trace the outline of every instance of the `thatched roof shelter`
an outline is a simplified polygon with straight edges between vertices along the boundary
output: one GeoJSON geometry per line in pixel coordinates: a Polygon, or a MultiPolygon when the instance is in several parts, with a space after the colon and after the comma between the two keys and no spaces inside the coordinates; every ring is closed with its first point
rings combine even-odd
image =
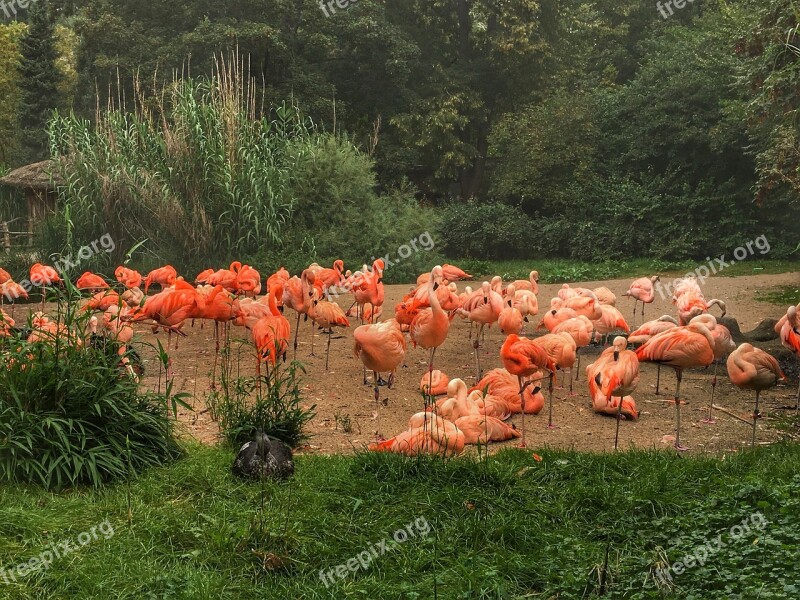
{"type": "Polygon", "coordinates": [[[55,170],[53,162],[49,160],[46,160],[17,168],[4,177],[0,178],[0,183],[8,186],[39,191],[54,191],[58,185],[63,185],[64,181],[55,170]]]}
{"type": "MultiPolygon", "coordinates": [[[[53,161],[47,160],[17,168],[4,177],[0,178],[0,184],[24,190],[28,206],[27,217],[27,228],[28,244],[32,242],[34,223],[44,218],[56,209],[57,187],[65,183],[54,167],[53,161]]],[[[5,223],[0,223],[4,238],[3,245],[8,252],[10,244],[8,235],[10,231],[9,224],[5,223]]]]}

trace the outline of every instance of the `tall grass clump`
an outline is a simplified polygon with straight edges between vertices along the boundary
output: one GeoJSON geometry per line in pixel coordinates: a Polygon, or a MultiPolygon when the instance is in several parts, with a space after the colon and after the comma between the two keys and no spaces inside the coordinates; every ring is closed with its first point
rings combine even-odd
{"type": "Polygon", "coordinates": [[[211,392],[208,401],[212,418],[218,422],[224,438],[236,450],[243,444],[253,439],[256,433],[263,432],[294,447],[309,438],[304,429],[309,421],[314,418],[316,405],[308,406],[302,402],[301,377],[304,371],[300,363],[294,361],[288,365],[279,363],[272,367],[266,376],[256,377],[234,377],[234,368],[239,369],[230,359],[230,348],[225,348],[220,378],[220,388],[211,392]]]}
{"type": "Polygon", "coordinates": [[[58,328],[54,334],[39,330],[40,341],[27,341],[33,323],[19,324],[10,337],[1,338],[0,401],[0,482],[19,482],[39,484],[51,490],[85,483],[97,486],[107,481],[124,478],[150,467],[168,464],[182,453],[173,435],[173,420],[170,416],[177,398],[142,391],[121,365],[121,357],[113,346],[93,343],[88,330],[88,313],[75,309],[75,304],[60,299],[57,315],[52,318],[58,328]]]}
{"type": "MultiPolygon", "coordinates": [[[[56,115],[50,123],[51,151],[67,184],[60,190],[60,209],[48,227],[46,254],[67,252],[103,234],[112,234],[118,248],[129,247],[145,239],[147,255],[138,267],[147,268],[170,261],[186,273],[236,260],[249,260],[263,269],[279,261],[278,256],[308,264],[307,259],[345,258],[361,264],[424,231],[411,191],[377,196],[373,161],[344,136],[326,133],[305,117],[297,106],[284,103],[266,108],[243,64],[219,60],[210,78],[177,79],[152,96],[146,95],[139,81],[135,81],[132,108],[117,100],[104,110],[98,110],[93,123],[72,115],[56,115]]],[[[113,262],[123,258],[118,254],[107,258],[113,262]]]]}

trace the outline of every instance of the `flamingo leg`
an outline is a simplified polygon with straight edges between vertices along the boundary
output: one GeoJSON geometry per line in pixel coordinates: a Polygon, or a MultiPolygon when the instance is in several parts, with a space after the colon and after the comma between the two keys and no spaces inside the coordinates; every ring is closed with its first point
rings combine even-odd
{"type": "Polygon", "coordinates": [[[658,395],[660,394],[659,390],[660,382],[660,363],[658,363],[657,366],[657,378],[655,394],[658,395]]]}
{"type": "Polygon", "coordinates": [[[481,370],[479,352],[479,348],[478,337],[472,343],[473,346],[476,365],[476,381],[480,381],[482,377],[481,370]]]}
{"type": "Polygon", "coordinates": [[[756,390],[755,405],[755,409],[753,414],[752,431],[751,447],[755,447],[756,442],[757,422],[760,417],[759,406],[760,390],[756,390]]]}
{"type": "Polygon", "coordinates": [[[551,371],[549,379],[549,386],[548,395],[549,393],[548,402],[549,406],[548,411],[548,429],[555,429],[556,427],[552,421],[553,400],[554,380],[554,373],[551,371]]]}
{"type": "Polygon", "coordinates": [[[298,310],[297,316],[295,332],[293,347],[293,360],[296,360],[298,344],[298,338],[300,323],[300,318],[301,314],[298,310]]]}
{"type": "Polygon", "coordinates": [[[623,397],[621,395],[619,398],[619,405],[617,410],[616,421],[615,442],[614,446],[615,452],[618,448],[619,432],[620,426],[620,422],[622,418],[622,414],[621,413],[623,397]]]}
{"type": "Polygon", "coordinates": [[[682,370],[677,368],[676,369],[676,377],[677,381],[675,398],[676,412],[676,438],[674,446],[677,451],[685,451],[689,449],[688,447],[681,444],[680,439],[681,415],[680,410],[680,388],[682,377],[682,370]]]}
{"type": "Polygon", "coordinates": [[[717,386],[717,371],[718,365],[715,360],[714,367],[714,374],[712,379],[712,383],[711,398],[709,407],[708,414],[702,421],[703,423],[708,424],[715,424],[715,419],[712,414],[713,410],[713,406],[716,384],[717,386]]]}
{"type": "Polygon", "coordinates": [[[312,326],[311,324],[312,332],[312,337],[311,352],[310,356],[313,357],[315,356],[314,352],[315,336],[315,324],[313,320],[312,321],[312,326]]]}
{"type": "Polygon", "coordinates": [[[798,378],[799,383],[798,384],[797,398],[796,405],[796,415],[800,409],[800,375],[798,378]]]}
{"type": "MultiPolygon", "coordinates": [[[[580,362],[581,356],[580,352],[581,348],[577,348],[576,350],[577,364],[575,377],[575,381],[579,381],[580,369],[580,362]]],[[[572,383],[571,386],[570,390],[572,393],[572,383]]]]}
{"type": "Polygon", "coordinates": [[[328,338],[326,352],[326,358],[325,369],[327,373],[329,366],[329,356],[331,340],[332,335],[333,331],[331,326],[328,333],[328,338]]]}
{"type": "Polygon", "coordinates": [[[520,445],[519,447],[526,447],[525,428],[525,406],[524,391],[525,387],[523,383],[523,378],[520,376],[518,376],[519,388],[519,392],[522,411],[522,420],[521,431],[522,433],[520,445]]]}

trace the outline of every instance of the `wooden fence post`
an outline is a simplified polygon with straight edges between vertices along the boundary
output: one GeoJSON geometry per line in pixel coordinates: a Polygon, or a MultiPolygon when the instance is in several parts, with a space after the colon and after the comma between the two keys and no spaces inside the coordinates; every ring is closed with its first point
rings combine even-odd
{"type": "Polygon", "coordinates": [[[3,246],[5,253],[10,253],[11,249],[10,233],[9,228],[7,222],[3,221],[0,225],[0,234],[2,234],[3,246]]]}

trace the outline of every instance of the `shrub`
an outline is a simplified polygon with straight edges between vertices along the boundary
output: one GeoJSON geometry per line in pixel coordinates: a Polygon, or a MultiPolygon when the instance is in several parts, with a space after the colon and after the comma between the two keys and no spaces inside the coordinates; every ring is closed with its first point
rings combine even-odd
{"type": "Polygon", "coordinates": [[[530,246],[531,238],[537,234],[533,222],[520,208],[500,203],[469,203],[465,204],[451,203],[441,211],[440,218],[439,235],[446,255],[453,258],[467,258],[495,260],[531,257],[530,246]]]}
{"type": "Polygon", "coordinates": [[[218,422],[223,435],[229,444],[237,449],[243,444],[253,439],[256,433],[261,431],[294,447],[308,438],[303,429],[305,424],[314,418],[316,405],[307,408],[303,406],[300,385],[300,373],[304,373],[302,366],[296,360],[287,367],[279,362],[267,376],[231,378],[231,364],[223,356],[223,368],[220,380],[221,389],[212,392],[208,400],[212,418],[218,422]]]}
{"type": "Polygon", "coordinates": [[[86,343],[88,314],[77,315],[71,303],[61,301],[56,322],[67,329],[40,342],[28,343],[26,339],[7,338],[1,351],[3,365],[0,371],[0,481],[31,482],[55,489],[86,483],[97,486],[104,482],[125,477],[152,466],[163,465],[178,457],[181,451],[173,435],[173,422],[170,417],[168,403],[181,402],[178,397],[141,392],[137,383],[120,369],[120,355],[86,343]]]}

